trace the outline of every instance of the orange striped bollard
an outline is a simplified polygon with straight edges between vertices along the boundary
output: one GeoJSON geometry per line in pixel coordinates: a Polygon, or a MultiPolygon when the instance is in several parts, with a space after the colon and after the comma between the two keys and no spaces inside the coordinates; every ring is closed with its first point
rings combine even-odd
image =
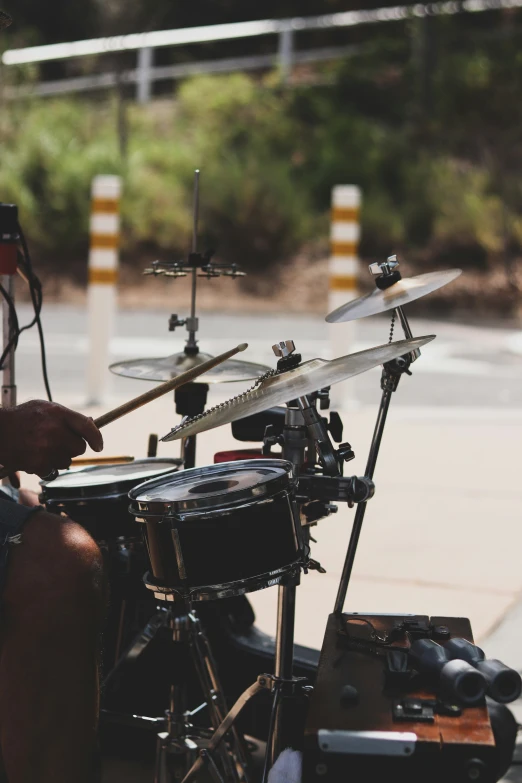
{"type": "MultiPolygon", "coordinates": [[[[361,196],[360,188],[352,185],[338,185],[332,189],[332,202],[330,244],[328,313],[348,301],[358,297],[358,276],[359,270],[358,249],[360,234],[360,224],[359,220],[361,196]]],[[[356,329],[355,322],[328,325],[332,359],[355,351],[356,329]]],[[[337,405],[355,403],[354,379],[332,387],[331,394],[333,402],[337,405]]]]}
{"type": "Polygon", "coordinates": [[[89,404],[98,404],[104,401],[108,391],[110,375],[108,368],[110,341],[113,335],[116,309],[116,289],[118,270],[118,257],[120,233],[119,203],[121,191],[121,179],[117,176],[96,176],[92,182],[92,195],[90,225],[90,239],[88,297],[88,331],[89,349],[87,373],[87,398],[89,404]]]}

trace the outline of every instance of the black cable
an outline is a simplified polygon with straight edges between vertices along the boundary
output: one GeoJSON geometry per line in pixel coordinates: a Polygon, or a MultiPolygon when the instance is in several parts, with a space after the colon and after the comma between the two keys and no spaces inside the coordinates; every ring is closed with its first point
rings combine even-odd
{"type": "Polygon", "coordinates": [[[5,288],[0,283],[0,292],[4,298],[8,305],[10,321],[14,326],[9,340],[0,358],[0,369],[3,369],[3,365],[11,349],[16,349],[20,332],[17,315],[13,300],[5,288]]]}
{"type": "Polygon", "coordinates": [[[34,272],[28,246],[22,228],[18,226],[23,254],[26,268],[30,294],[33,305],[35,316],[31,323],[19,330],[19,334],[35,325],[36,324],[38,332],[40,344],[41,362],[43,378],[48,400],[52,402],[52,397],[48,375],[45,341],[41,319],[41,311],[43,303],[43,295],[41,283],[39,279],[34,272]]]}
{"type": "Polygon", "coordinates": [[[3,369],[4,363],[10,351],[16,349],[21,334],[36,325],[38,330],[40,346],[43,379],[48,399],[52,402],[47,366],[44,334],[40,316],[43,302],[42,284],[34,272],[27,244],[22,229],[18,226],[22,251],[18,250],[18,262],[22,261],[24,265],[34,312],[34,316],[30,323],[20,328],[14,303],[12,298],[4,287],[0,283],[0,293],[8,304],[10,321],[12,326],[12,333],[6,346],[0,358],[0,370],[3,369]]]}

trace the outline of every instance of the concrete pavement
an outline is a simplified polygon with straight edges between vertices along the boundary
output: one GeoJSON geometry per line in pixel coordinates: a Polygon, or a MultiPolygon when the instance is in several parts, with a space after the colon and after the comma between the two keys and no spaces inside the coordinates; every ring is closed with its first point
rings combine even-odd
{"type": "MultiPolygon", "coordinates": [[[[477,638],[483,640],[515,602],[522,590],[522,572],[520,568],[522,489],[519,479],[518,456],[522,433],[522,418],[449,417],[415,413],[396,405],[390,413],[375,478],[376,493],[368,508],[346,608],[355,611],[393,611],[469,615],[477,638]]],[[[332,610],[354,512],[341,505],[337,514],[319,522],[313,533],[317,541],[312,553],[328,571],[323,575],[313,571],[303,578],[298,597],[296,641],[320,648],[327,615],[332,610]]],[[[149,433],[166,434],[173,421],[171,400],[164,398],[104,428],[105,454],[144,457],[149,433]]],[[[344,415],[346,437],[355,449],[356,459],[347,466],[346,474],[363,473],[376,411],[372,405],[344,415]]],[[[212,464],[214,452],[238,446],[228,426],[199,435],[198,464],[212,464]]],[[[274,632],[276,591],[271,589],[251,595],[261,629],[274,632]]],[[[161,443],[158,456],[179,456],[178,443],[161,443]]],[[[35,477],[27,477],[26,483],[36,485],[35,477]]],[[[85,411],[96,417],[100,408],[85,411]]]]}
{"type": "MultiPolygon", "coordinates": [[[[519,476],[519,457],[522,440],[522,363],[516,331],[416,320],[412,323],[414,334],[438,333],[438,339],[425,348],[411,378],[405,378],[394,399],[375,476],[377,493],[369,504],[346,608],[355,611],[394,611],[470,616],[476,637],[490,655],[497,655],[522,670],[521,594],[522,488],[519,476]]],[[[251,343],[247,359],[273,364],[269,347],[275,340],[293,337],[306,358],[321,355],[328,358],[328,331],[318,317],[202,316],[201,349],[216,353],[244,339],[251,343]]],[[[45,318],[51,376],[56,399],[95,415],[149,387],[146,383],[115,378],[111,398],[99,409],[84,408],[83,374],[87,347],[84,336],[85,313],[69,308],[48,308],[45,318]]],[[[354,512],[342,506],[337,514],[320,522],[313,533],[317,541],[312,554],[328,571],[323,575],[314,572],[304,576],[298,593],[296,641],[320,648],[327,615],[332,609],[354,512]]],[[[114,359],[169,354],[182,348],[182,334],[170,336],[166,329],[167,312],[120,313],[113,349],[114,359]]],[[[379,371],[372,371],[350,382],[344,414],[345,438],[352,443],[357,456],[345,472],[362,475],[379,400],[379,371]]],[[[165,434],[177,420],[170,397],[156,402],[105,428],[106,455],[144,456],[149,432],[165,434]]],[[[23,336],[18,354],[19,400],[41,394],[36,336],[23,336]]],[[[211,464],[215,452],[236,446],[228,426],[199,436],[198,465],[211,464]]],[[[260,629],[274,633],[276,589],[251,594],[260,629]]],[[[387,318],[361,321],[358,333],[358,348],[387,342],[387,318]]],[[[213,404],[241,391],[248,383],[213,387],[209,402],[213,404]]],[[[159,455],[177,456],[177,444],[160,444],[159,455]]],[[[35,487],[34,476],[26,480],[35,487]]]]}

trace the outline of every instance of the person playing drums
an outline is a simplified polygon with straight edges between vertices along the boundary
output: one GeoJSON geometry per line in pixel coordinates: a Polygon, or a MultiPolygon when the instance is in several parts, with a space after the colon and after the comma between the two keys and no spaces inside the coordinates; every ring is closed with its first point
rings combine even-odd
{"type": "MultiPolygon", "coordinates": [[[[9,783],[83,783],[92,782],[94,750],[98,709],[98,644],[105,603],[104,597],[102,557],[96,543],[81,526],[63,517],[48,513],[40,505],[24,506],[16,502],[16,491],[4,484],[0,492],[0,749],[9,783]]],[[[68,468],[72,458],[85,452],[86,444],[96,451],[103,449],[102,436],[92,420],[57,404],[35,400],[7,409],[0,409],[0,462],[9,476],[19,470],[44,476],[54,468],[68,468]]]]}

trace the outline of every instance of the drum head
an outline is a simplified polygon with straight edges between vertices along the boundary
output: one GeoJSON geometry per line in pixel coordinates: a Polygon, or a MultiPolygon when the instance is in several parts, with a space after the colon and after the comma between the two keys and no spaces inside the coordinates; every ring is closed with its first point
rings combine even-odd
{"type": "Polygon", "coordinates": [[[73,469],[63,472],[52,482],[41,481],[42,491],[45,499],[96,498],[128,493],[129,489],[153,477],[179,470],[182,461],[177,459],[149,458],[121,464],[93,466],[79,469],[73,469]]]}
{"type": "Polygon", "coordinates": [[[169,516],[204,513],[238,505],[255,503],[272,496],[292,486],[292,464],[284,460],[268,459],[256,459],[215,464],[209,466],[181,471],[178,474],[153,480],[136,487],[128,493],[138,512],[160,513],[169,516]]]}

